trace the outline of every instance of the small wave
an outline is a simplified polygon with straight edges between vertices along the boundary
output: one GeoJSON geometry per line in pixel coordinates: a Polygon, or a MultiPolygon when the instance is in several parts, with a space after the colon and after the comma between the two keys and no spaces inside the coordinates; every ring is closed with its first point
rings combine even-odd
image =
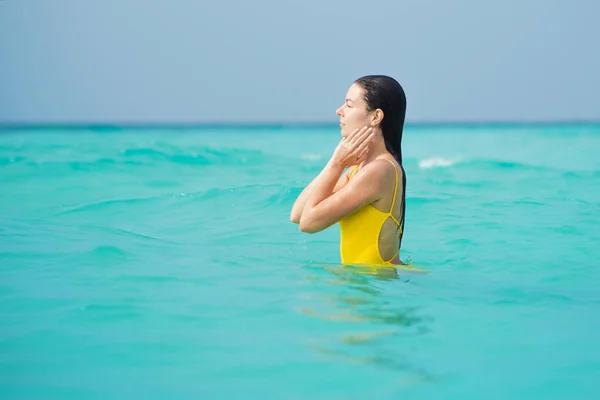
{"type": "Polygon", "coordinates": [[[127,148],[117,153],[109,154],[81,154],[62,156],[14,156],[10,157],[4,156],[0,157],[0,166],[20,163],[31,168],[42,169],[48,172],[61,172],[65,170],[74,171],[83,171],[117,169],[124,167],[149,166],[155,166],[159,164],[169,164],[193,166],[249,166],[262,165],[266,163],[274,163],[278,161],[276,157],[266,154],[259,150],[231,148],[219,150],[205,146],[193,148],[127,148]]]}
{"type": "Polygon", "coordinates": [[[472,158],[466,159],[462,157],[449,158],[443,157],[433,157],[429,158],[426,158],[419,161],[419,166],[421,169],[446,168],[459,165],[462,167],[473,167],[499,169],[526,170],[542,172],[564,172],[562,169],[555,168],[529,163],[528,160],[522,161],[512,161],[493,159],[484,159],[472,158]]]}
{"type": "Polygon", "coordinates": [[[177,276],[159,275],[151,275],[131,274],[126,275],[122,275],[117,278],[118,281],[129,281],[137,283],[174,283],[189,283],[188,279],[183,279],[177,276]]]}
{"type": "Polygon", "coordinates": [[[440,157],[435,157],[431,158],[424,159],[419,161],[419,167],[423,169],[437,168],[442,167],[442,168],[449,167],[453,165],[460,160],[456,159],[448,159],[440,157]]]}
{"type": "Polygon", "coordinates": [[[280,184],[253,184],[229,188],[213,188],[202,192],[186,194],[185,196],[193,197],[200,200],[210,200],[230,196],[234,199],[244,198],[250,201],[250,204],[256,204],[263,208],[267,204],[275,205],[287,203],[295,193],[291,188],[286,185],[280,184]]]}
{"type": "Polygon", "coordinates": [[[520,169],[551,170],[551,168],[548,168],[531,164],[520,162],[511,161],[493,160],[475,160],[470,163],[474,165],[488,166],[497,168],[508,169],[520,169]]]}
{"type": "Polygon", "coordinates": [[[564,169],[539,165],[528,162],[528,160],[522,161],[511,161],[487,159],[474,159],[464,163],[464,165],[482,168],[509,170],[524,172],[537,172],[564,173],[564,169]]]}
{"type": "Polygon", "coordinates": [[[565,171],[567,172],[563,172],[563,178],[572,179],[572,178],[586,180],[600,178],[600,171],[565,171]]]}
{"type": "Polygon", "coordinates": [[[207,147],[186,150],[176,149],[166,151],[149,148],[126,149],[121,153],[125,158],[129,160],[143,161],[148,162],[164,161],[177,164],[190,165],[249,165],[260,164],[264,162],[266,157],[262,152],[257,150],[239,149],[234,148],[223,150],[217,150],[207,147]]]}
{"type": "Polygon", "coordinates": [[[212,163],[208,158],[201,154],[191,153],[193,154],[177,154],[179,153],[172,154],[149,148],[142,148],[138,149],[128,149],[123,152],[123,156],[127,158],[139,158],[154,161],[167,161],[180,164],[195,165],[208,165],[212,163]]]}
{"type": "MultiPolygon", "coordinates": [[[[175,199],[187,199],[194,203],[199,202],[206,202],[216,200],[227,203],[229,198],[233,200],[245,199],[246,203],[255,204],[263,208],[265,204],[277,204],[288,203],[294,194],[288,186],[281,184],[254,184],[236,187],[224,188],[213,188],[198,192],[178,193],[165,194],[146,197],[139,197],[108,199],[65,207],[53,215],[56,216],[84,212],[102,210],[108,207],[115,206],[137,206],[144,204],[160,201],[170,198],[175,199]]],[[[176,203],[179,208],[181,203],[176,203]]]]}
{"type": "Polygon", "coordinates": [[[15,156],[13,157],[0,157],[0,166],[3,166],[11,164],[15,164],[25,160],[27,158],[20,156],[15,156]]]}
{"type": "Polygon", "coordinates": [[[407,204],[409,203],[412,205],[416,205],[432,203],[443,202],[445,201],[445,199],[438,197],[433,197],[413,196],[407,196],[406,199],[407,204]]]}
{"type": "Polygon", "coordinates": [[[141,317],[146,314],[143,306],[136,303],[136,300],[132,298],[121,298],[115,300],[111,298],[111,303],[90,303],[79,307],[80,311],[88,313],[92,313],[98,318],[109,321],[124,320],[129,320],[133,318],[141,317]]]}
{"type": "Polygon", "coordinates": [[[137,198],[132,198],[114,199],[104,200],[88,203],[72,206],[62,211],[55,214],[56,215],[63,215],[80,212],[102,209],[108,206],[119,204],[138,204],[146,202],[153,201],[160,199],[163,196],[151,196],[153,197],[137,198]]]}
{"type": "Polygon", "coordinates": [[[300,158],[306,160],[315,161],[323,159],[325,157],[321,154],[311,153],[307,153],[305,154],[301,154],[300,158]]]}
{"type": "Polygon", "coordinates": [[[103,226],[89,225],[86,227],[92,228],[99,231],[103,231],[108,233],[117,235],[125,238],[144,241],[153,242],[154,245],[159,244],[182,244],[178,242],[143,234],[129,230],[118,228],[103,226]]]}
{"type": "Polygon", "coordinates": [[[128,252],[118,247],[111,245],[102,245],[96,247],[89,252],[89,254],[98,257],[124,257],[128,256],[128,252]]]}

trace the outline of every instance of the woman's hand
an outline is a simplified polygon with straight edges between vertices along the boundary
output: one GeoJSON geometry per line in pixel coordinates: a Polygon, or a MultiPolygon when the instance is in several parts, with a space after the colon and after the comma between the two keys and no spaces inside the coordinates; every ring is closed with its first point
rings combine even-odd
{"type": "Polygon", "coordinates": [[[343,168],[347,168],[351,166],[356,165],[363,161],[368,152],[368,145],[375,135],[373,128],[364,126],[362,129],[357,129],[349,135],[341,140],[334,152],[331,158],[330,162],[343,168]]]}

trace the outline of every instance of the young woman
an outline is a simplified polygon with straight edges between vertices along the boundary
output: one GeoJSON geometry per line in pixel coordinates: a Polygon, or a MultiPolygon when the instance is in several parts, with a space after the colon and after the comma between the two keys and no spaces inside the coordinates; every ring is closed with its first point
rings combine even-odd
{"type": "Polygon", "coordinates": [[[402,164],[401,142],[406,110],[406,98],[402,86],[390,76],[372,75],[357,79],[349,89],[344,104],[335,112],[340,118],[341,134],[342,138],[324,169],[302,192],[293,206],[290,217],[292,222],[298,223],[301,231],[309,233],[319,232],[339,222],[341,231],[340,251],[342,264],[391,265],[403,264],[400,259],[400,250],[404,227],[406,177],[402,164]]]}

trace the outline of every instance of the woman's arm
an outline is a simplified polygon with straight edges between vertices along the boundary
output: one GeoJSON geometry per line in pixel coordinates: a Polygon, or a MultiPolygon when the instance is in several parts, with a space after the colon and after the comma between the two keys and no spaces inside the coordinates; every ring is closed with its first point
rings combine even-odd
{"type": "Polygon", "coordinates": [[[352,183],[346,185],[336,193],[332,193],[332,186],[341,172],[341,166],[332,165],[327,169],[320,180],[315,182],[311,195],[308,199],[302,213],[299,225],[302,232],[315,233],[323,230],[338,222],[346,216],[379,199],[390,176],[395,176],[390,163],[386,161],[380,160],[369,164],[353,178],[352,183]]]}
{"type": "Polygon", "coordinates": [[[304,232],[313,233],[323,230],[366,205],[378,200],[387,175],[387,169],[379,167],[383,161],[374,161],[365,166],[352,183],[346,185],[336,193],[333,193],[333,189],[340,176],[345,168],[359,162],[368,153],[368,145],[374,135],[372,128],[364,127],[363,129],[354,131],[351,135],[342,139],[331,158],[326,167],[315,181],[310,195],[307,200],[300,218],[300,230],[304,232]]]}
{"type": "MultiPolygon", "coordinates": [[[[301,193],[295,202],[292,208],[290,215],[290,221],[297,224],[300,222],[301,216],[307,201],[311,195],[313,189],[315,185],[315,182],[322,178],[323,172],[322,170],[319,175],[313,179],[313,180],[301,193]]],[[[347,173],[344,173],[338,180],[334,189],[333,190],[334,193],[338,191],[345,186],[346,183],[348,182],[347,173]]]]}
{"type": "Polygon", "coordinates": [[[308,220],[303,216],[307,209],[311,209],[335,192],[335,188],[339,186],[343,186],[340,190],[346,187],[342,174],[344,169],[353,165],[358,165],[361,159],[366,156],[368,149],[368,145],[373,136],[373,129],[368,127],[363,127],[361,130],[357,129],[347,137],[342,138],[329,161],[325,167],[321,172],[301,194],[293,208],[291,218],[292,221],[299,221],[301,231],[307,231],[307,223],[301,223],[308,220]]]}

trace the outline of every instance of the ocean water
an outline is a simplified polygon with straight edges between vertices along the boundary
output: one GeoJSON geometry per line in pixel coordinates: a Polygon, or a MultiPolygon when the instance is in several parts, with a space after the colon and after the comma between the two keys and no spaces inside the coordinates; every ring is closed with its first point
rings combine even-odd
{"type": "Polygon", "coordinates": [[[118,128],[2,130],[0,143],[0,399],[52,398],[353,399],[598,399],[600,374],[600,263],[600,125],[551,125],[407,126],[403,142],[407,185],[406,229],[401,257],[425,269],[427,273],[398,270],[396,275],[373,275],[339,265],[339,227],[312,235],[300,233],[288,214],[297,195],[325,164],[340,137],[336,127],[221,127],[134,129],[118,128]]]}

